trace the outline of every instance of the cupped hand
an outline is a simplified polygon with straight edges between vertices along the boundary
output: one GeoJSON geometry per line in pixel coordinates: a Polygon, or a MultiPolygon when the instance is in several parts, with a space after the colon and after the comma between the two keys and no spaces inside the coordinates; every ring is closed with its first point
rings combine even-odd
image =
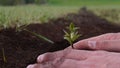
{"type": "Polygon", "coordinates": [[[39,63],[33,64],[28,66],[27,68],[120,68],[120,54],[118,53],[113,52],[101,51],[90,51],[80,50],[70,49],[66,49],[61,51],[50,53],[46,53],[42,55],[41,55],[37,58],[37,62],[39,63]]]}
{"type": "MultiPolygon", "coordinates": [[[[109,33],[105,34],[98,36],[86,39],[79,41],[78,42],[74,44],[74,48],[79,49],[87,49],[100,50],[114,51],[120,51],[120,33],[109,33]]],[[[71,48],[70,46],[69,48],[71,48]]]]}
{"type": "Polygon", "coordinates": [[[37,61],[38,63],[31,65],[30,65],[26,68],[120,68],[120,53],[110,52],[106,52],[109,51],[120,51],[120,33],[107,33],[109,34],[105,34],[98,36],[87,39],[82,40],[74,44],[74,47],[77,49],[84,49],[88,48],[86,49],[101,50],[108,50],[106,51],[91,51],[79,50],[71,49],[71,47],[69,47],[64,50],[59,51],[51,53],[47,53],[40,55],[37,59],[37,61]]]}

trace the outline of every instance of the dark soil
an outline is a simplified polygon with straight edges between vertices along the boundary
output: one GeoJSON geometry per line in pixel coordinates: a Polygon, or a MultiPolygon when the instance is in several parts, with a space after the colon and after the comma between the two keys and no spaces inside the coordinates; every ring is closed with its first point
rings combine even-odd
{"type": "Polygon", "coordinates": [[[83,35],[77,40],[80,40],[94,36],[100,35],[105,33],[116,32],[120,32],[120,27],[119,25],[111,24],[111,22],[108,22],[108,21],[97,16],[93,13],[92,12],[85,9],[81,9],[78,13],[74,14],[71,13],[64,17],[56,19],[57,20],[51,20],[47,23],[41,24],[31,24],[25,27],[27,29],[31,31],[35,32],[44,36],[50,39],[56,43],[53,44],[49,43],[38,38],[29,33],[30,32],[23,31],[17,32],[15,28],[10,28],[1,30],[0,33],[0,68],[27,68],[25,67],[29,64],[35,63],[36,61],[37,56],[41,54],[46,52],[50,52],[54,51],[61,50],[69,46],[69,44],[63,38],[64,32],[63,34],[63,29],[67,26],[72,22],[78,27],[80,27],[79,32],[79,33],[83,35]],[[7,60],[6,64],[3,60],[3,56],[2,49],[3,47],[5,52],[5,56],[7,60]]]}

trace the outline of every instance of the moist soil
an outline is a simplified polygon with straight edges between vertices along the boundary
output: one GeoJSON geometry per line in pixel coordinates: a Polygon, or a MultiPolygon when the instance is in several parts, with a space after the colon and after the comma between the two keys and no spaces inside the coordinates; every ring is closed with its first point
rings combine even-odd
{"type": "MultiPolygon", "coordinates": [[[[66,25],[67,26],[72,22],[79,28],[78,32],[83,35],[77,40],[80,40],[91,37],[99,35],[106,33],[110,33],[112,32],[117,33],[115,32],[120,32],[120,27],[119,25],[111,24],[112,23],[108,21],[95,15],[93,12],[85,9],[81,9],[78,13],[71,13],[63,17],[58,18],[53,20],[54,19],[52,19],[45,23],[41,24],[31,24],[24,27],[24,28],[28,30],[42,35],[55,42],[54,43],[54,44],[49,43],[35,36],[30,33],[23,30],[21,31],[17,31],[16,28],[12,28],[2,29],[0,32],[0,68],[26,68],[27,65],[31,64],[36,63],[36,59],[38,55],[48,52],[59,51],[57,50],[62,50],[70,45],[68,43],[67,41],[63,39],[64,34],[63,29],[66,29],[66,25]],[[1,49],[4,49],[4,53],[7,60],[7,62],[4,62],[3,57],[3,50],[1,49]]],[[[22,25],[21,27],[23,27],[22,25]]]]}

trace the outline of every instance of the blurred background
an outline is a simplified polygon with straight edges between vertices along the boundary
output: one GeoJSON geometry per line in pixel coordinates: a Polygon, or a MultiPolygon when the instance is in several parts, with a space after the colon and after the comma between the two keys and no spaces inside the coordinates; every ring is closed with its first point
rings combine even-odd
{"type": "Polygon", "coordinates": [[[81,7],[85,7],[90,10],[92,11],[99,16],[108,20],[115,23],[119,24],[120,22],[120,9],[119,4],[120,6],[120,0],[0,0],[0,27],[5,28],[9,27],[10,26],[17,26],[19,27],[20,25],[34,23],[41,23],[46,22],[50,19],[55,19],[59,17],[61,17],[69,13],[76,13],[81,7]]]}
{"type": "MultiPolygon", "coordinates": [[[[63,29],[67,31],[66,27],[71,23],[74,23],[76,27],[79,27],[78,32],[81,35],[76,41],[107,33],[113,33],[120,32],[120,0],[0,0],[0,50],[0,68],[26,68],[27,65],[31,64],[36,63],[36,59],[38,55],[48,52],[56,51],[58,50],[62,50],[70,45],[64,38],[64,34],[63,29]]],[[[73,33],[69,35],[74,35],[74,33],[73,33]]]]}

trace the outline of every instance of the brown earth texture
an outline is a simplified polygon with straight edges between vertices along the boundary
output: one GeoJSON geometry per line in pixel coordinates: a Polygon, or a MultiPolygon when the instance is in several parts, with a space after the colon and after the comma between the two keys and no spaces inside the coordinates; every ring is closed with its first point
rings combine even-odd
{"type": "Polygon", "coordinates": [[[106,20],[97,16],[92,12],[90,10],[82,9],[77,13],[71,13],[63,17],[55,19],[56,20],[49,20],[49,22],[41,24],[31,24],[24,27],[24,28],[28,30],[42,35],[55,42],[54,43],[54,44],[49,43],[41,39],[40,39],[32,34],[28,32],[23,30],[21,31],[16,31],[16,28],[12,28],[2,29],[0,32],[0,68],[27,68],[25,67],[29,64],[36,63],[36,59],[38,55],[48,52],[52,52],[54,51],[61,50],[69,46],[68,42],[67,41],[63,39],[64,34],[63,29],[66,29],[66,25],[67,27],[72,21],[77,27],[81,28],[77,31],[83,36],[80,36],[78,40],[80,40],[91,37],[99,35],[106,33],[116,32],[120,32],[120,26],[118,25],[112,24],[106,20]],[[5,57],[6,57],[7,62],[4,62],[3,57],[5,57]],[[4,56],[3,55],[3,48],[4,50],[4,56]]]}

